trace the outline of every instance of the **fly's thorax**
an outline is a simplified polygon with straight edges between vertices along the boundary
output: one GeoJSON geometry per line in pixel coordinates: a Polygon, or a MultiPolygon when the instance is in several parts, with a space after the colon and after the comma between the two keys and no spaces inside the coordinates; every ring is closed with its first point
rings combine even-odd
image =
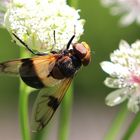
{"type": "Polygon", "coordinates": [[[51,73],[54,78],[59,79],[67,78],[73,76],[76,72],[81,66],[81,60],[77,57],[73,55],[66,55],[64,56],[63,56],[59,59],[58,60],[55,65],[51,73]]]}

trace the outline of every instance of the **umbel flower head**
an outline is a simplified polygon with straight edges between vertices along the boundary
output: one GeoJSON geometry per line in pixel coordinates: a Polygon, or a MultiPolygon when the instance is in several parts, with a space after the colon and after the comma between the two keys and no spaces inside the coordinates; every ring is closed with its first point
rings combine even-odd
{"type": "Polygon", "coordinates": [[[140,0],[101,0],[103,4],[104,5],[108,7],[111,7],[111,12],[114,16],[115,15],[123,14],[123,16],[120,21],[121,24],[125,26],[126,26],[136,21],[139,25],[140,23],[140,0]]]}
{"type": "MultiPolygon", "coordinates": [[[[74,32],[76,32],[76,36],[74,42],[77,42],[82,34],[84,30],[83,29],[84,20],[81,20],[78,11],[71,7],[66,4],[66,0],[28,0],[30,1],[22,0],[11,0],[13,1],[9,2],[9,6],[5,14],[4,19],[4,25],[8,30],[11,34],[11,36],[13,32],[15,34],[31,48],[35,50],[48,52],[53,51],[58,51],[66,48],[66,46],[69,40],[74,34],[74,32]],[[55,33],[55,40],[54,37],[54,31],[55,33]]],[[[19,45],[21,45],[20,42],[19,45]]]]}
{"type": "Polygon", "coordinates": [[[116,90],[110,93],[106,98],[106,104],[110,106],[114,106],[119,104],[127,99],[128,99],[128,103],[127,105],[129,110],[136,113],[137,112],[139,111],[140,99],[140,42],[139,40],[134,43],[130,45],[125,41],[123,40],[120,42],[119,49],[115,50],[110,56],[110,60],[112,61],[105,61],[101,62],[101,66],[104,71],[110,75],[110,76],[106,78],[104,82],[106,86],[110,87],[111,88],[115,88],[116,90]]]}

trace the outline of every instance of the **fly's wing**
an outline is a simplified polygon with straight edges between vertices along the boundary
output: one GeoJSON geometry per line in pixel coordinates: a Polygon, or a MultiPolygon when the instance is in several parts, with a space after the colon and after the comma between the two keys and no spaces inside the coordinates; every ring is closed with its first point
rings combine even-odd
{"type": "Polygon", "coordinates": [[[73,78],[69,78],[67,79],[61,80],[59,84],[55,85],[54,87],[46,88],[42,89],[39,94],[37,98],[33,107],[32,118],[32,131],[34,132],[42,130],[48,123],[49,121],[52,117],[62,100],[65,94],[65,93],[70,85],[73,78]]]}
{"type": "MultiPolygon", "coordinates": [[[[43,68],[45,62],[46,65],[47,62],[54,61],[56,60],[56,57],[52,54],[49,55],[45,56],[40,56],[31,58],[21,59],[13,60],[0,63],[0,73],[8,74],[11,75],[15,76],[19,74],[19,70],[23,63],[28,63],[26,64],[30,66],[30,62],[32,62],[39,70],[40,66],[42,66],[41,68],[43,68]]],[[[47,66],[45,65],[46,70],[47,68],[47,66]]],[[[40,69],[41,72],[42,69],[40,69]]],[[[26,76],[28,76],[27,74],[26,76]]]]}
{"type": "Polygon", "coordinates": [[[12,60],[14,61],[9,61],[1,63],[0,64],[0,73],[11,74],[9,75],[14,75],[14,76],[19,74],[19,68],[22,64],[22,61],[20,60],[12,60]]]}

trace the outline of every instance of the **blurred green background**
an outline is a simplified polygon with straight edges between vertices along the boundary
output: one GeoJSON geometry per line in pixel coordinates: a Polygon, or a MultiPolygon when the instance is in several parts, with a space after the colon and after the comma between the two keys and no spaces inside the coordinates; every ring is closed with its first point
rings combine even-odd
{"type": "MultiPolygon", "coordinates": [[[[75,78],[74,83],[74,101],[72,119],[71,131],[70,140],[102,140],[111,122],[115,115],[115,112],[119,110],[120,106],[112,108],[106,106],[104,100],[105,96],[112,90],[104,86],[103,81],[107,75],[101,70],[99,63],[105,60],[109,60],[109,55],[113,50],[118,48],[118,45],[121,39],[123,39],[130,43],[132,43],[140,38],[140,25],[134,24],[123,28],[119,26],[119,16],[111,16],[109,9],[103,7],[99,0],[93,0],[95,1],[87,0],[80,0],[79,3],[79,7],[81,10],[81,18],[86,19],[85,32],[80,41],[85,41],[91,46],[92,54],[92,62],[88,67],[81,69],[75,78]]],[[[18,78],[5,76],[0,76],[0,119],[0,138],[2,135],[4,140],[20,140],[20,135],[18,123],[18,90],[19,86],[18,82],[18,78]]],[[[11,42],[11,39],[7,31],[3,29],[0,29],[0,61],[4,61],[19,58],[19,48],[15,44],[11,42]]],[[[50,140],[56,140],[53,133],[50,140]]],[[[136,140],[137,134],[134,136],[134,140],[136,140]]],[[[127,122],[123,127],[127,127],[127,122]]]]}

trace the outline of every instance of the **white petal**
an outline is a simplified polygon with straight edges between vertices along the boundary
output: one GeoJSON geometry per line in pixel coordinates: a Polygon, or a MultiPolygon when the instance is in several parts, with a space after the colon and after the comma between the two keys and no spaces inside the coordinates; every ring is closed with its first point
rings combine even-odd
{"type": "Polygon", "coordinates": [[[130,12],[130,13],[127,14],[121,18],[120,23],[122,26],[127,26],[133,23],[135,19],[136,18],[134,14],[130,12]]]}
{"type": "Polygon", "coordinates": [[[101,0],[101,3],[105,6],[109,6],[113,4],[114,2],[111,0],[101,0]]]}
{"type": "Polygon", "coordinates": [[[126,49],[130,49],[130,45],[124,40],[121,40],[119,44],[120,51],[126,51],[126,49]]]}
{"type": "Polygon", "coordinates": [[[128,69],[127,68],[122,66],[119,64],[114,64],[110,62],[106,61],[104,61],[100,63],[101,68],[107,73],[113,76],[114,74],[114,76],[118,75],[116,76],[121,75],[128,75],[129,73],[128,69]]]}
{"type": "Polygon", "coordinates": [[[129,110],[135,113],[137,113],[139,110],[139,100],[140,96],[133,95],[129,100],[129,101],[127,106],[129,110]]]}
{"type": "Polygon", "coordinates": [[[122,14],[124,11],[121,7],[115,6],[111,8],[111,14],[114,16],[120,14],[122,14]]]}
{"type": "Polygon", "coordinates": [[[119,89],[112,92],[106,97],[106,104],[110,106],[114,106],[119,104],[126,100],[128,96],[128,88],[121,88],[123,89],[119,89]]]}
{"type": "Polygon", "coordinates": [[[105,71],[107,73],[111,75],[112,74],[115,72],[114,68],[114,64],[110,62],[106,61],[104,61],[100,63],[100,65],[104,72],[105,71]]]}
{"type": "Polygon", "coordinates": [[[115,79],[108,77],[107,77],[104,82],[105,85],[111,88],[119,88],[120,87],[119,80],[120,79],[115,79]]]}
{"type": "Polygon", "coordinates": [[[140,40],[137,40],[137,41],[132,44],[131,43],[132,48],[137,49],[137,52],[140,48],[140,40]]]}

